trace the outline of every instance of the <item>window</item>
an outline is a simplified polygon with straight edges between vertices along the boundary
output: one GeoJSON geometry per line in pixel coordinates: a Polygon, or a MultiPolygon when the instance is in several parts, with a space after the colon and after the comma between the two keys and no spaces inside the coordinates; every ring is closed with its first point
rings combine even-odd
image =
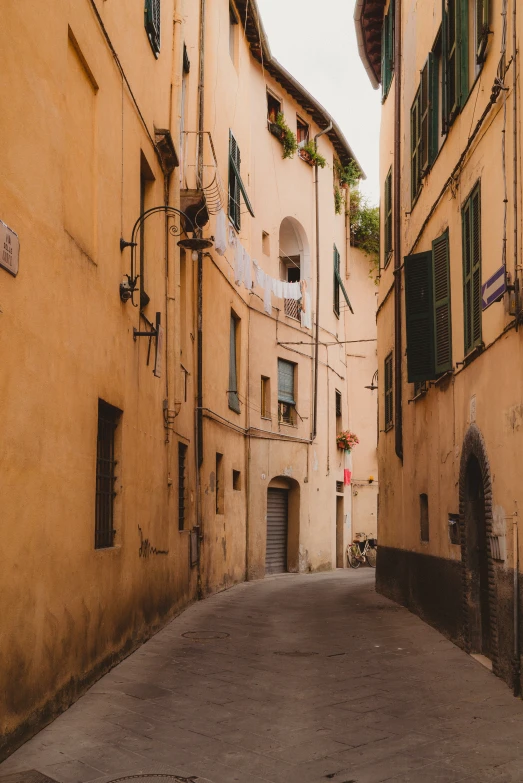
{"type": "Polygon", "coordinates": [[[236,66],[237,46],[238,24],[238,20],[234,8],[230,3],[229,8],[229,51],[231,59],[236,66]]]}
{"type": "Polygon", "coordinates": [[[267,91],[267,113],[268,121],[272,123],[276,123],[278,115],[282,113],[282,109],[281,102],[271,93],[267,91]]]}
{"type": "Polygon", "coordinates": [[[299,148],[303,147],[308,143],[309,139],[309,126],[306,122],[302,120],[297,116],[297,142],[299,148]]]}
{"type": "Polygon", "coordinates": [[[444,97],[444,131],[448,129],[464,104],[469,92],[469,59],[468,55],[469,45],[468,0],[444,0],[443,25],[444,97]]]}
{"type": "Polygon", "coordinates": [[[270,257],[270,235],[268,232],[262,231],[262,251],[264,255],[266,255],[270,257]]]}
{"type": "Polygon", "coordinates": [[[295,371],[296,365],[285,360],[278,359],[278,420],[283,423],[295,425],[295,408],[296,404],[295,397],[295,371]]]}
{"type": "Polygon", "coordinates": [[[419,495],[420,505],[420,540],[424,542],[429,542],[429,518],[428,499],[428,495],[424,493],[419,495]]]}
{"type": "Polygon", "coordinates": [[[216,514],[220,515],[224,514],[224,486],[223,475],[224,471],[223,460],[223,454],[219,453],[216,453],[215,489],[215,506],[216,514]]]}
{"type": "Polygon", "coordinates": [[[384,196],[384,266],[387,267],[392,253],[393,230],[392,213],[392,166],[388,173],[385,181],[384,196]]]}
{"type": "Polygon", "coordinates": [[[232,479],[233,486],[233,490],[237,491],[241,491],[241,475],[240,471],[236,470],[233,469],[232,474],[233,472],[233,481],[232,479]]]}
{"type": "Polygon", "coordinates": [[[271,419],[271,411],[270,378],[262,376],[261,379],[261,417],[267,419],[271,419]]]}
{"type": "Polygon", "coordinates": [[[336,390],[335,391],[335,406],[336,416],[337,418],[341,418],[342,414],[342,395],[340,391],[336,390]]]}
{"type": "Polygon", "coordinates": [[[342,481],[336,481],[336,493],[341,494],[345,493],[344,492],[344,482],[342,481]]]}
{"type": "Polygon", "coordinates": [[[105,548],[113,546],[115,533],[113,519],[116,475],[115,470],[117,463],[115,456],[115,433],[121,414],[120,410],[99,399],[98,404],[97,458],[96,467],[96,493],[95,516],[95,548],[105,548]]]}
{"type": "Polygon", "coordinates": [[[391,352],[386,358],[384,363],[385,391],[385,431],[389,431],[393,426],[393,353],[391,352]]]}
{"type": "Polygon", "coordinates": [[[333,293],[333,309],[336,316],[339,317],[340,313],[340,290],[348,306],[352,314],[354,312],[349,299],[341,277],[341,263],[339,251],[337,249],[336,245],[333,245],[333,252],[334,278],[333,293]]]}
{"type": "Polygon", "coordinates": [[[383,20],[382,37],[382,59],[381,66],[382,88],[382,95],[384,101],[389,92],[394,72],[394,44],[395,18],[395,0],[390,0],[389,9],[383,20]]]}
{"type": "Polygon", "coordinates": [[[178,445],[178,526],[180,531],[184,531],[185,522],[186,478],[186,464],[187,446],[180,442],[178,445]]]}
{"type": "Polygon", "coordinates": [[[235,228],[239,231],[241,227],[241,219],[240,208],[242,195],[246,206],[252,216],[255,216],[240,174],[241,161],[240,150],[233,134],[229,130],[229,187],[228,198],[229,216],[235,228]]]}
{"type": "Polygon", "coordinates": [[[407,365],[409,382],[415,384],[435,379],[452,368],[452,344],[450,278],[449,235],[447,231],[433,242],[431,251],[412,255],[405,258],[405,288],[407,339],[407,365]]]}
{"type": "Polygon", "coordinates": [[[476,36],[476,63],[480,64],[484,62],[490,31],[489,21],[490,11],[490,0],[476,0],[475,28],[476,36]]]}
{"type": "Polygon", "coordinates": [[[238,394],[238,356],[240,344],[240,320],[235,314],[231,312],[230,321],[230,340],[229,371],[228,402],[229,408],[240,414],[240,402],[238,394]]]}
{"type": "Polygon", "coordinates": [[[161,20],[160,5],[160,0],[145,0],[145,17],[144,19],[145,27],[149,40],[152,49],[157,59],[160,51],[160,24],[161,20]]]}
{"type": "Polygon", "coordinates": [[[464,322],[465,356],[482,344],[482,312],[481,289],[481,212],[480,187],[479,182],[466,202],[462,210],[463,273],[464,322]]]}

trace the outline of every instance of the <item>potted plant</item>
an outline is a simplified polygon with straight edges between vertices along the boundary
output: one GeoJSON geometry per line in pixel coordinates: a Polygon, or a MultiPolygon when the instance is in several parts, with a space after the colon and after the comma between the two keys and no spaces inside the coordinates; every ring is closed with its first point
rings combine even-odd
{"type": "Polygon", "coordinates": [[[336,440],[337,446],[339,449],[350,453],[355,445],[359,444],[359,440],[357,436],[353,433],[348,430],[347,431],[343,431],[338,434],[336,440]]]}
{"type": "Polygon", "coordinates": [[[297,150],[297,140],[295,135],[288,126],[282,113],[277,113],[276,122],[269,121],[268,126],[271,133],[282,143],[283,149],[283,158],[292,158],[297,150]]]}
{"type": "Polygon", "coordinates": [[[347,166],[342,166],[339,160],[334,160],[334,167],[339,183],[342,188],[348,187],[353,188],[357,186],[361,178],[361,172],[354,160],[350,160],[347,166]]]}
{"type": "Polygon", "coordinates": [[[300,148],[298,153],[300,158],[312,166],[316,165],[321,168],[326,167],[326,159],[317,152],[314,142],[312,140],[300,148]]]}

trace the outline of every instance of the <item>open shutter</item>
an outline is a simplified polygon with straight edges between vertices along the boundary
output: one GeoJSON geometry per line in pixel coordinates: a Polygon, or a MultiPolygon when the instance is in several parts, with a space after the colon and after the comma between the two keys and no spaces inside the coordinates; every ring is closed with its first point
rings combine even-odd
{"type": "Polygon", "coordinates": [[[333,281],[333,309],[336,316],[340,316],[340,286],[339,282],[340,278],[340,255],[335,245],[334,244],[333,253],[333,270],[334,274],[333,281]]]}
{"type": "Polygon", "coordinates": [[[240,413],[240,403],[237,388],[237,365],[236,342],[236,331],[237,327],[236,320],[231,314],[230,323],[230,327],[229,380],[229,407],[236,412],[240,413]]]}
{"type": "Polygon", "coordinates": [[[240,152],[236,141],[231,131],[229,131],[229,216],[233,224],[239,232],[241,227],[240,204],[239,172],[240,168],[240,152]]]}
{"type": "Polygon", "coordinates": [[[479,65],[484,61],[486,50],[488,43],[488,38],[490,30],[489,21],[490,23],[490,4],[489,0],[476,0],[476,61],[479,65]]]}
{"type": "Polygon", "coordinates": [[[278,401],[289,403],[295,406],[294,391],[294,364],[291,363],[284,360],[278,359],[278,401]]]}
{"type": "Polygon", "coordinates": [[[439,148],[438,130],[439,124],[439,83],[438,63],[432,51],[429,55],[427,67],[428,69],[428,92],[429,106],[428,108],[429,116],[428,120],[429,126],[428,158],[429,166],[432,166],[438,154],[439,148]]]}
{"type": "Polygon", "coordinates": [[[454,0],[456,4],[457,31],[458,37],[458,61],[459,65],[458,78],[458,104],[461,109],[465,104],[469,94],[469,37],[468,0],[454,0]]]}
{"type": "Polygon", "coordinates": [[[145,7],[144,11],[145,15],[145,28],[155,55],[158,56],[160,49],[160,42],[161,38],[160,33],[160,22],[161,18],[160,5],[160,0],[145,0],[145,7]]]}
{"type": "Polygon", "coordinates": [[[384,266],[387,266],[392,248],[392,231],[393,227],[392,220],[392,167],[388,173],[385,181],[384,196],[384,266]]]}
{"type": "Polygon", "coordinates": [[[429,165],[429,67],[427,61],[421,73],[419,118],[420,124],[420,179],[424,176],[428,169],[429,165]]]}
{"type": "Polygon", "coordinates": [[[449,248],[449,237],[448,231],[433,242],[434,297],[435,347],[435,371],[439,375],[452,369],[452,349],[451,316],[449,248]]]}
{"type": "Polygon", "coordinates": [[[471,222],[470,217],[471,209],[470,200],[465,205],[462,212],[462,241],[463,263],[463,289],[464,311],[464,343],[465,355],[469,353],[473,346],[472,330],[471,326],[472,320],[472,269],[471,246],[471,222]]]}
{"type": "Polygon", "coordinates": [[[442,52],[442,104],[441,108],[442,120],[442,133],[446,135],[448,128],[448,121],[449,117],[448,104],[448,69],[447,65],[448,59],[448,38],[447,34],[448,24],[448,17],[446,0],[442,0],[442,26],[441,30],[442,52]]]}
{"type": "Polygon", "coordinates": [[[458,51],[458,10],[461,5],[460,0],[444,0],[444,25],[443,30],[445,47],[444,45],[445,58],[444,62],[445,78],[445,93],[446,103],[445,112],[447,128],[452,122],[457,112],[460,97],[458,51]]]}
{"type": "Polygon", "coordinates": [[[482,339],[482,312],[481,289],[481,215],[480,190],[479,186],[474,192],[471,198],[471,206],[472,272],[472,319],[471,326],[473,345],[474,347],[480,344],[482,339]]]}
{"type": "Polygon", "coordinates": [[[385,431],[389,430],[393,425],[393,354],[392,352],[385,358],[384,369],[385,382],[384,389],[384,402],[385,424],[385,431]]]}
{"type": "Polygon", "coordinates": [[[381,71],[382,93],[382,100],[385,100],[388,90],[388,67],[387,44],[387,27],[388,19],[386,15],[383,19],[381,49],[381,71]]]}
{"type": "Polygon", "coordinates": [[[410,383],[436,379],[434,341],[435,330],[434,325],[433,266],[432,251],[404,257],[405,275],[406,319],[407,343],[407,359],[408,379],[410,383]]]}

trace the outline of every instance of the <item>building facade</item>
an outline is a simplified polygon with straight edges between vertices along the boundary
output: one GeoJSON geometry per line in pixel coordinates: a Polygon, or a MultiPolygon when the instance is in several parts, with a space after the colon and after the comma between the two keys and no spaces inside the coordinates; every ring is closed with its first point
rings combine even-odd
{"type": "Polygon", "coordinates": [[[382,229],[381,277],[378,312],[380,512],[377,576],[380,591],[411,608],[489,666],[520,692],[520,576],[519,509],[523,500],[519,472],[522,349],[521,342],[521,186],[520,53],[523,19],[518,3],[506,0],[434,0],[423,4],[408,0],[357,1],[355,17],[362,58],[373,84],[382,86],[383,104],[381,137],[382,229]]]}
{"type": "Polygon", "coordinates": [[[7,550],[0,580],[3,612],[0,652],[0,753],[5,754],[76,699],[91,683],[190,602],[241,581],[280,571],[314,571],[344,565],[353,507],[358,529],[374,533],[377,478],[372,394],[362,390],[375,368],[375,332],[367,314],[376,304],[366,256],[350,246],[345,208],[339,209],[339,171],[358,162],[329,114],[272,58],[255,3],[150,1],[113,4],[96,0],[53,4],[42,26],[35,2],[6,6],[0,37],[1,80],[8,99],[2,117],[0,212],[3,251],[0,272],[1,429],[0,522],[7,550]],[[363,443],[359,466],[336,447],[336,432],[351,427],[363,443]],[[284,116],[302,148],[285,160],[277,115],[284,116]],[[346,470],[362,483],[374,474],[364,502],[354,504],[346,470]],[[305,148],[315,135],[326,168],[313,166],[305,148]]]}

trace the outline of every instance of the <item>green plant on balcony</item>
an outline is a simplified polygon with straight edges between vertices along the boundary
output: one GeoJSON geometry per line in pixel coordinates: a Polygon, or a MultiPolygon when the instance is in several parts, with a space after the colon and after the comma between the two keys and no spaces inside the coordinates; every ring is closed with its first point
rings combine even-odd
{"type": "Polygon", "coordinates": [[[272,123],[273,126],[276,126],[275,130],[279,129],[275,132],[271,131],[278,137],[283,147],[283,158],[292,158],[294,155],[298,147],[296,136],[289,127],[286,122],[283,114],[281,112],[277,114],[276,123],[272,123]]]}
{"type": "Polygon", "coordinates": [[[334,169],[341,187],[348,187],[353,188],[357,187],[359,182],[361,179],[361,172],[356,162],[352,158],[346,166],[342,166],[339,160],[334,160],[334,169]]]}
{"type": "Polygon", "coordinates": [[[351,245],[360,249],[369,257],[371,266],[369,276],[374,279],[377,285],[379,274],[380,232],[380,223],[379,208],[370,204],[367,198],[362,195],[358,189],[351,191],[348,211],[350,222],[350,239],[351,245]]]}
{"type": "Polygon", "coordinates": [[[299,156],[308,163],[312,166],[316,165],[321,168],[325,168],[327,164],[326,159],[317,152],[314,141],[312,140],[299,149],[299,156]]]}

